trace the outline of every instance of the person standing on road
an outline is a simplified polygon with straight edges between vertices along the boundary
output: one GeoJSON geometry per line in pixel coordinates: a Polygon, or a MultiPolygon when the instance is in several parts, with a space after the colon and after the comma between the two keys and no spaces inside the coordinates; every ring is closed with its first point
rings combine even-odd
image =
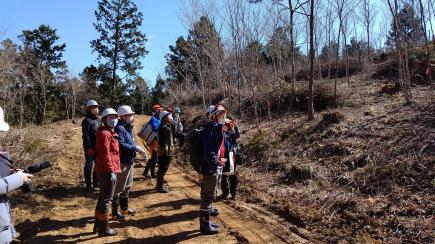
{"type": "Polygon", "coordinates": [[[173,141],[173,132],[172,127],[173,119],[172,114],[166,111],[162,111],[159,116],[161,121],[158,131],[159,142],[158,157],[158,161],[159,167],[157,173],[157,184],[156,188],[158,192],[163,193],[168,193],[168,188],[164,186],[164,177],[168,170],[170,163],[174,146],[173,141]]]}
{"type": "Polygon", "coordinates": [[[94,232],[98,232],[99,237],[117,235],[118,231],[110,228],[108,223],[109,221],[109,214],[110,204],[113,198],[115,189],[117,182],[117,174],[121,173],[120,162],[119,138],[114,129],[118,122],[117,112],[112,108],[108,108],[102,112],[102,118],[103,126],[101,126],[97,134],[96,141],[96,170],[100,183],[100,192],[95,212],[94,232]]]}
{"type": "MultiPolygon", "coordinates": [[[[12,165],[11,165],[9,156],[9,152],[5,151],[0,152],[0,209],[0,243],[10,243],[17,237],[17,233],[13,225],[12,217],[11,212],[11,206],[7,196],[7,193],[12,191],[20,187],[25,183],[30,183],[31,179],[33,175],[25,173],[21,170],[18,171],[11,169],[12,165]]],[[[4,120],[4,113],[2,108],[0,106],[0,132],[5,132],[9,131],[9,126],[4,120]]]]}
{"type": "Polygon", "coordinates": [[[179,107],[175,107],[174,110],[173,120],[174,132],[174,137],[178,139],[179,145],[179,147],[183,147],[184,143],[183,127],[180,116],[181,112],[181,110],[179,107]]]}
{"type": "Polygon", "coordinates": [[[95,170],[91,173],[94,167],[95,157],[95,152],[96,136],[98,129],[100,126],[100,122],[98,118],[99,108],[98,103],[94,100],[88,100],[87,105],[86,114],[84,119],[81,124],[82,128],[83,148],[85,157],[84,174],[86,190],[93,192],[98,185],[98,179],[95,170]]]}
{"type": "Polygon", "coordinates": [[[129,201],[129,194],[133,184],[134,168],[134,161],[136,157],[136,152],[145,153],[145,150],[135,144],[133,131],[134,115],[135,114],[130,106],[125,105],[118,107],[117,113],[120,119],[114,130],[119,137],[121,168],[121,173],[117,177],[117,183],[112,203],[112,219],[124,220],[126,215],[134,215],[135,211],[129,208],[128,199],[129,201]],[[118,200],[120,206],[121,212],[118,211],[118,200]]]}
{"type": "Polygon", "coordinates": [[[217,209],[212,209],[212,204],[215,197],[222,172],[222,168],[225,163],[224,154],[224,149],[223,126],[226,120],[227,109],[222,105],[217,105],[210,114],[210,120],[205,126],[203,138],[203,162],[201,166],[202,181],[200,211],[200,230],[202,234],[215,234],[219,233],[219,226],[212,223],[210,220],[210,215],[217,215],[217,209]]]}
{"type": "MultiPolygon", "coordinates": [[[[156,170],[155,170],[158,158],[158,140],[154,139],[151,143],[147,145],[151,156],[147,163],[143,173],[143,175],[147,180],[151,180],[151,178],[156,178],[156,170]],[[151,174],[150,176],[148,173],[149,171],[151,174]]],[[[159,104],[153,106],[153,113],[151,118],[149,122],[151,126],[153,132],[158,132],[158,129],[160,125],[160,121],[159,116],[160,112],[164,110],[163,109],[159,104]]]]}
{"type": "Polygon", "coordinates": [[[236,173],[236,165],[235,156],[235,149],[237,145],[237,141],[240,137],[239,130],[237,126],[237,121],[228,120],[223,128],[224,134],[225,156],[227,160],[224,167],[223,172],[221,184],[222,195],[218,197],[221,201],[228,197],[229,193],[231,193],[231,199],[235,201],[237,191],[237,187],[238,181],[236,173]]]}

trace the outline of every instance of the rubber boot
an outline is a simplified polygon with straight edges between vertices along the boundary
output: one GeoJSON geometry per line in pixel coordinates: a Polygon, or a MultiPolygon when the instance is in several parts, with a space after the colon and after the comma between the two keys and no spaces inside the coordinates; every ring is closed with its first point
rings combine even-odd
{"type": "Polygon", "coordinates": [[[97,210],[95,213],[94,222],[93,232],[94,234],[98,232],[99,227],[100,223],[100,214],[97,210]]]}
{"type": "Polygon", "coordinates": [[[157,178],[156,173],[156,163],[155,162],[150,166],[151,176],[153,178],[157,178]]]}
{"type": "Polygon", "coordinates": [[[122,214],[118,211],[118,198],[116,197],[114,197],[112,201],[112,219],[115,220],[124,221],[126,218],[126,216],[122,214]]]}
{"type": "Polygon", "coordinates": [[[228,197],[229,193],[224,191],[220,196],[218,196],[217,200],[219,201],[223,201],[224,200],[228,197]]]}
{"type": "Polygon", "coordinates": [[[210,215],[209,210],[200,210],[200,231],[202,235],[211,235],[218,234],[219,232],[219,228],[215,225],[210,222],[210,215]]]}
{"type": "Polygon", "coordinates": [[[215,217],[219,215],[219,212],[217,208],[211,207],[210,210],[210,216],[215,217]]]}
{"type": "Polygon", "coordinates": [[[92,183],[94,188],[99,188],[100,186],[99,181],[97,175],[95,171],[95,170],[94,168],[92,179],[92,183]]]}
{"type": "Polygon", "coordinates": [[[118,234],[118,231],[110,228],[109,225],[109,217],[108,213],[101,213],[100,216],[98,232],[98,236],[101,237],[110,236],[114,236],[118,234]]]}
{"type": "Polygon", "coordinates": [[[164,181],[163,177],[159,176],[158,178],[157,176],[157,184],[156,188],[159,193],[168,193],[168,189],[164,186],[164,181]]]}
{"type": "Polygon", "coordinates": [[[135,210],[129,208],[128,205],[128,196],[121,196],[119,199],[120,202],[121,214],[125,215],[129,215],[133,216],[135,214],[135,210]]]}
{"type": "Polygon", "coordinates": [[[149,172],[151,167],[149,161],[146,165],[146,166],[142,175],[148,180],[151,180],[151,176],[147,173],[149,172]]]}
{"type": "Polygon", "coordinates": [[[85,187],[86,191],[90,192],[94,192],[95,190],[93,186],[92,188],[91,180],[91,176],[87,176],[86,174],[85,179],[85,185],[86,185],[85,187]]]}

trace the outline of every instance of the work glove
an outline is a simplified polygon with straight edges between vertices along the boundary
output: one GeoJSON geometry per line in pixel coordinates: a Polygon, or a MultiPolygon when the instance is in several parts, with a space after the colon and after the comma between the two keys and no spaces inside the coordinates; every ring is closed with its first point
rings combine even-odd
{"type": "Polygon", "coordinates": [[[137,151],[141,153],[141,154],[145,154],[145,150],[139,146],[136,146],[135,149],[137,151]]]}
{"type": "Polygon", "coordinates": [[[113,184],[116,184],[117,182],[117,177],[115,173],[111,173],[111,178],[110,179],[113,184]]]}
{"type": "Polygon", "coordinates": [[[145,152],[143,158],[144,161],[148,161],[148,156],[145,152]]]}
{"type": "Polygon", "coordinates": [[[90,157],[94,157],[94,155],[95,153],[93,148],[87,148],[87,156],[90,157]]]}

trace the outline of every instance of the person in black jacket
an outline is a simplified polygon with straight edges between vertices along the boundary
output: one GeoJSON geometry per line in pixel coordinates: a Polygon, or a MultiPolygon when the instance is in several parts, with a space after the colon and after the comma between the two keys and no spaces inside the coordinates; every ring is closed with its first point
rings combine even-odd
{"type": "Polygon", "coordinates": [[[96,139],[96,134],[100,126],[100,122],[98,118],[98,111],[99,104],[94,100],[89,100],[87,103],[87,108],[85,117],[82,123],[82,131],[83,145],[85,157],[84,174],[86,189],[89,191],[94,191],[96,186],[98,188],[98,182],[95,170],[92,174],[92,170],[94,165],[96,152],[95,153],[96,139]]]}
{"type": "Polygon", "coordinates": [[[236,172],[235,149],[237,145],[237,141],[240,137],[239,128],[238,130],[237,121],[226,120],[227,121],[223,128],[224,134],[225,158],[228,159],[225,163],[225,165],[223,169],[223,173],[221,181],[221,185],[222,195],[218,198],[221,200],[225,200],[228,196],[231,192],[231,199],[235,200],[236,197],[238,180],[236,172]],[[233,164],[231,168],[231,163],[233,164]]]}
{"type": "Polygon", "coordinates": [[[210,216],[217,216],[218,211],[212,207],[213,201],[215,197],[220,178],[222,173],[222,169],[225,164],[226,159],[224,157],[225,150],[224,146],[223,125],[225,124],[226,120],[227,109],[222,105],[214,106],[214,110],[210,114],[210,119],[205,126],[203,137],[203,162],[201,165],[202,183],[201,190],[200,215],[200,228],[201,234],[205,234],[207,235],[219,233],[219,226],[210,222],[210,216]]]}
{"type": "Polygon", "coordinates": [[[158,131],[159,144],[158,155],[158,161],[159,167],[157,173],[157,184],[156,188],[158,192],[163,193],[167,193],[168,191],[167,187],[164,186],[164,177],[169,167],[172,155],[173,149],[174,151],[172,122],[173,122],[172,114],[166,111],[162,111],[159,115],[161,122],[158,131]]]}

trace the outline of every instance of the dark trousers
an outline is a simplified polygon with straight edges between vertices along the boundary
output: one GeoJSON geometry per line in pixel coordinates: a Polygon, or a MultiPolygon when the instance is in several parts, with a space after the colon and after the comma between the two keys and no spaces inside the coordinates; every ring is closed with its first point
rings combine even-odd
{"type": "Polygon", "coordinates": [[[100,192],[96,208],[96,212],[98,212],[102,214],[105,213],[109,213],[116,186],[115,182],[112,182],[110,173],[97,173],[98,178],[100,182],[100,192]]]}
{"type": "Polygon", "coordinates": [[[152,153],[151,157],[148,161],[145,168],[144,173],[144,175],[148,175],[148,173],[150,170],[152,175],[153,174],[155,173],[155,169],[157,162],[157,151],[152,151],[152,153]]]}
{"type": "Polygon", "coordinates": [[[85,160],[84,171],[84,175],[86,186],[90,187],[93,183],[93,186],[96,186],[98,183],[98,178],[96,173],[95,170],[93,171],[94,166],[95,162],[95,157],[91,157],[87,155],[86,148],[85,150],[85,160]]]}
{"type": "Polygon", "coordinates": [[[238,182],[237,175],[235,174],[228,175],[224,173],[222,176],[221,187],[221,189],[224,195],[228,195],[230,192],[232,196],[236,196],[237,190],[237,186],[238,182]]]}
{"type": "Polygon", "coordinates": [[[157,177],[159,178],[163,178],[166,174],[169,168],[171,159],[171,156],[164,155],[160,157],[159,156],[158,161],[159,167],[157,173],[157,177]]]}

